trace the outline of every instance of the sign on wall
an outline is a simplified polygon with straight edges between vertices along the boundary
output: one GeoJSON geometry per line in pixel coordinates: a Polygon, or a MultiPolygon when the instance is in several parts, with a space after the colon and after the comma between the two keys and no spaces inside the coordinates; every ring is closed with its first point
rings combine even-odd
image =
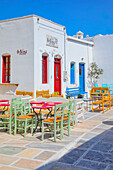
{"type": "Polygon", "coordinates": [[[27,54],[27,50],[21,49],[19,50],[17,50],[17,54],[22,55],[26,55],[27,54]]]}
{"type": "Polygon", "coordinates": [[[58,39],[50,35],[46,35],[46,45],[53,47],[59,48],[58,47],[58,39]]]}

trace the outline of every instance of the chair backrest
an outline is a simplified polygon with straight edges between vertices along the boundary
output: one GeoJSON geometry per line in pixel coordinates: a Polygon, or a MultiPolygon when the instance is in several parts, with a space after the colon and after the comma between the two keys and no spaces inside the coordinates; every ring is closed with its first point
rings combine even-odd
{"type": "Polygon", "coordinates": [[[20,101],[12,103],[14,104],[14,108],[15,120],[18,115],[23,115],[23,101],[20,101]]]}
{"type": "Polygon", "coordinates": [[[108,87],[109,85],[109,89],[113,89],[113,84],[109,84],[108,87]]]}
{"type": "Polygon", "coordinates": [[[49,89],[47,90],[38,91],[37,89],[36,93],[36,97],[40,97],[41,95],[41,98],[43,94],[49,94],[49,89]]]}
{"type": "Polygon", "coordinates": [[[31,112],[31,106],[29,100],[24,100],[23,103],[23,112],[24,110],[23,114],[25,115],[31,112]]]}
{"type": "Polygon", "coordinates": [[[98,87],[98,84],[93,85],[96,87],[98,87]]]}
{"type": "Polygon", "coordinates": [[[12,98],[12,102],[16,102],[21,101],[21,97],[15,97],[17,98],[12,98]]]}
{"type": "Polygon", "coordinates": [[[61,116],[61,122],[63,122],[63,118],[66,116],[68,116],[70,118],[71,109],[72,105],[72,102],[67,103],[63,104],[55,105],[54,114],[54,124],[56,122],[56,118],[57,116],[61,116]]]}
{"type": "Polygon", "coordinates": [[[102,84],[102,87],[108,87],[108,84],[102,84]]]}
{"type": "Polygon", "coordinates": [[[76,107],[75,102],[77,101],[73,100],[72,101],[68,101],[72,104],[71,109],[71,111],[74,115],[75,111],[75,105],[76,107]]]}

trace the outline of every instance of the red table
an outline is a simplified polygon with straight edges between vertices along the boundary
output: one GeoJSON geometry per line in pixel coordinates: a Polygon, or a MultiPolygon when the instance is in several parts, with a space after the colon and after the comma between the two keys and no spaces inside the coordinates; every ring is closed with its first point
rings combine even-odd
{"type": "Polygon", "coordinates": [[[54,106],[58,104],[63,104],[60,102],[52,102],[48,103],[45,103],[45,105],[50,106],[54,106]]]}
{"type": "Polygon", "coordinates": [[[0,102],[8,102],[9,104],[9,100],[7,100],[1,99],[0,102]]]}
{"type": "Polygon", "coordinates": [[[39,121],[40,123],[40,132],[41,130],[41,125],[42,117],[41,110],[44,109],[48,109],[49,111],[50,112],[46,115],[49,115],[51,113],[52,109],[53,106],[43,105],[39,105],[37,106],[32,106],[34,112],[37,117],[37,124],[35,128],[34,133],[37,129],[39,121]],[[39,109],[40,110],[39,113],[35,112],[35,109],[39,109]],[[39,117],[40,115],[40,119],[39,117]],[[50,109],[51,109],[51,110],[50,111],[50,109]]]}
{"type": "MultiPolygon", "coordinates": [[[[7,108],[11,105],[8,103],[1,103],[0,106],[0,107],[4,107],[3,110],[0,111],[3,113],[9,109],[7,108]],[[6,109],[5,110],[5,108],[6,108],[6,109]]],[[[0,100],[0,102],[5,102],[9,102],[9,100],[0,100]]]]}
{"type": "Polygon", "coordinates": [[[45,104],[45,102],[41,101],[31,101],[30,103],[31,105],[36,104],[45,104]]]}

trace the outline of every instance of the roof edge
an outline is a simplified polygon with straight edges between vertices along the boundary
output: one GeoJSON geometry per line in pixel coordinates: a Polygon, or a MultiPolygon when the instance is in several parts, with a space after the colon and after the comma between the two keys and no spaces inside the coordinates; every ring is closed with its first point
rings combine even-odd
{"type": "Polygon", "coordinates": [[[67,36],[66,38],[70,40],[80,42],[86,44],[92,45],[93,47],[94,43],[94,42],[87,41],[82,39],[74,38],[76,37],[67,36]]]}
{"type": "Polygon", "coordinates": [[[26,16],[20,17],[9,19],[4,20],[0,21],[0,23],[5,22],[16,20],[27,18],[32,17],[36,17],[44,20],[56,25],[63,27],[65,30],[65,26],[63,26],[52,21],[44,18],[36,15],[34,14],[30,15],[28,15],[26,16]]]}

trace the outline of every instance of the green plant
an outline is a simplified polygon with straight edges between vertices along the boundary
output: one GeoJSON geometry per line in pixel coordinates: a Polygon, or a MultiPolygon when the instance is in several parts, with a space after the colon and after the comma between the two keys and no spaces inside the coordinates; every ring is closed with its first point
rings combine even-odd
{"type": "Polygon", "coordinates": [[[103,69],[98,68],[98,65],[94,62],[92,62],[89,67],[88,70],[88,76],[89,80],[88,83],[91,87],[92,88],[97,82],[97,80],[101,77],[99,76],[103,74],[103,69]]]}
{"type": "Polygon", "coordinates": [[[54,94],[59,95],[59,92],[54,92],[54,94]]]}

